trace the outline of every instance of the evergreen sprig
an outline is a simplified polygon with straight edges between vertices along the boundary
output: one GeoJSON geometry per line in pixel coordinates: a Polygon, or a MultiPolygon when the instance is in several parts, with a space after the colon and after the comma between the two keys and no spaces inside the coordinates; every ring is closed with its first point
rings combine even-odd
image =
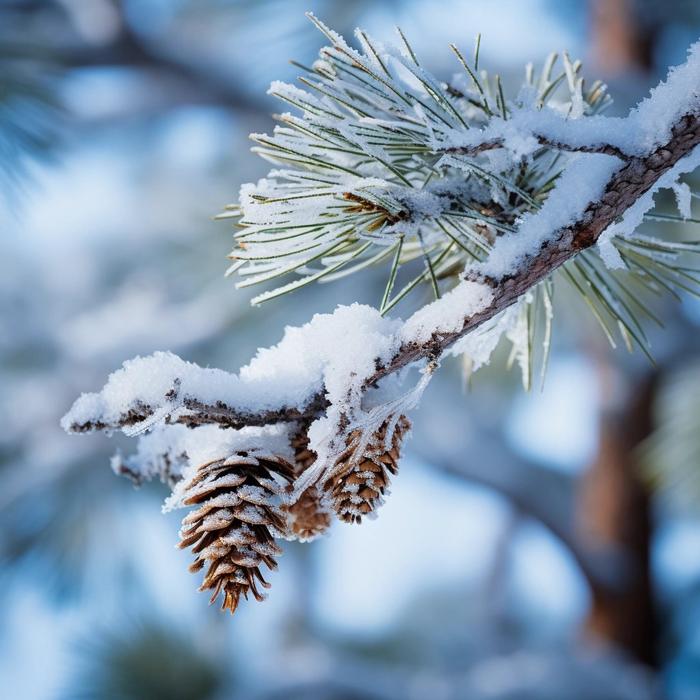
{"type": "MultiPolygon", "coordinates": [[[[521,217],[540,208],[572,155],[559,144],[545,141],[521,154],[511,145],[484,143],[474,149],[461,146],[465,134],[478,132],[523,110],[545,111],[573,120],[597,115],[612,102],[603,83],[595,81],[589,87],[582,76],[582,62],[552,53],[538,71],[529,63],[519,93],[508,97],[499,77],[480,68],[480,36],[471,63],[456,46],[452,47],[463,72],[447,85],[425,70],[400,30],[401,50],[379,44],[358,29],[359,51],[311,15],[311,19],[331,43],[300,79],[302,88],[274,82],[269,92],[301,114],[281,114],[273,135],[253,134],[257,154],[277,165],[264,180],[242,187],[240,201],[220,216],[238,219],[230,272],[240,275],[239,288],[272,282],[278,285],[255,296],[255,305],[316,282],[328,282],[380,263],[388,268],[379,307],[386,314],[415,290],[427,286],[436,299],[455,284],[466,266],[487,257],[496,238],[515,229],[521,217]]],[[[535,359],[545,366],[551,338],[552,303],[555,287],[564,281],[580,293],[613,344],[619,339],[648,353],[645,317],[658,322],[644,296],[663,292],[700,291],[700,279],[693,259],[699,251],[698,241],[676,243],[639,234],[632,239],[615,236],[610,240],[623,269],[610,271],[594,248],[566,264],[519,305],[526,330],[515,353],[524,368],[525,383],[530,385],[535,359]]],[[[649,218],[680,221],[669,214],[649,218]]]]}

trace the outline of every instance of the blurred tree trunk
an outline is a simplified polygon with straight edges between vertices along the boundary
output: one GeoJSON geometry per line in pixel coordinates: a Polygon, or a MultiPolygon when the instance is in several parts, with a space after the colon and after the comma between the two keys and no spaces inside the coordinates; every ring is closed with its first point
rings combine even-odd
{"type": "Polygon", "coordinates": [[[590,0],[590,13],[592,48],[593,57],[598,68],[606,78],[623,77],[632,73],[650,73],[653,68],[653,53],[656,35],[653,27],[643,21],[640,15],[638,0],[590,0]]]}
{"type": "MultiPolygon", "coordinates": [[[[592,547],[619,548],[623,581],[617,590],[592,584],[592,607],[585,630],[593,636],[623,649],[644,663],[655,666],[658,632],[655,614],[650,565],[652,526],[649,494],[640,474],[634,450],[652,431],[652,408],[658,377],[656,372],[650,373],[642,380],[618,375],[611,365],[598,354],[601,370],[601,383],[604,396],[600,423],[598,456],[581,481],[577,519],[582,535],[592,547]]],[[[589,0],[592,52],[595,63],[606,78],[627,78],[652,71],[656,31],[641,16],[639,0],[589,0]]]]}
{"type": "Polygon", "coordinates": [[[657,380],[656,373],[650,374],[640,382],[628,379],[626,387],[612,380],[609,367],[603,370],[603,384],[612,394],[609,399],[618,404],[601,412],[599,452],[594,463],[582,479],[579,501],[578,522],[582,535],[592,547],[616,548],[620,553],[621,581],[618,589],[592,584],[592,607],[585,630],[598,639],[623,649],[648,665],[656,665],[657,630],[650,566],[652,524],[649,493],[643,481],[635,455],[636,448],[652,429],[652,408],[657,380]],[[621,401],[615,401],[621,390],[628,395],[621,401]]]}

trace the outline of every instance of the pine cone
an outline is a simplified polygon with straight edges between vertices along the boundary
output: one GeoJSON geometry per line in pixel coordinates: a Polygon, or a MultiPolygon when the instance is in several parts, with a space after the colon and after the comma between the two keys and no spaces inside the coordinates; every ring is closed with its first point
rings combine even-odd
{"type": "Polygon", "coordinates": [[[322,502],[321,494],[315,486],[311,486],[303,492],[296,502],[287,507],[289,518],[289,528],[296,538],[302,541],[310,541],[322,534],[330,527],[332,517],[322,502]]]}
{"type": "MultiPolygon", "coordinates": [[[[330,527],[331,517],[328,509],[322,501],[322,495],[315,486],[311,486],[303,492],[296,502],[286,507],[288,514],[288,525],[291,532],[301,541],[310,541],[322,534],[330,527]]],[[[295,453],[295,476],[299,476],[315,462],[316,454],[309,449],[309,438],[303,430],[293,438],[291,443],[295,453]]]]}
{"type": "Polygon", "coordinates": [[[364,435],[360,429],[351,432],[347,440],[347,448],[336,461],[334,469],[324,488],[330,493],[335,511],[340,519],[346,522],[360,523],[363,516],[372,512],[383,503],[383,496],[389,484],[390,476],[397,473],[402,439],[411,426],[410,421],[404,416],[400,416],[389,441],[390,446],[387,451],[387,430],[392,422],[392,418],[387,419],[366,444],[365,448],[359,449],[364,435]]]}
{"type": "Polygon", "coordinates": [[[302,430],[293,437],[291,441],[291,445],[294,451],[296,468],[295,471],[297,477],[311,466],[316,461],[316,453],[309,449],[310,440],[306,432],[302,430]]]}
{"type": "Polygon", "coordinates": [[[277,567],[275,559],[282,552],[273,539],[285,533],[285,522],[281,510],[275,503],[284,488],[272,475],[277,475],[288,482],[292,479],[292,466],[283,459],[274,456],[254,457],[242,452],[227,459],[203,464],[185,488],[183,504],[198,506],[183,519],[180,548],[191,547],[196,557],[189,571],[197,572],[208,562],[208,567],[200,590],[213,590],[211,604],[223,590],[223,608],[234,614],[242,594],[246,600],[250,591],[258,602],[266,597],[259,591],[258,585],[269,588],[259,569],[263,563],[271,570],[277,567]]]}

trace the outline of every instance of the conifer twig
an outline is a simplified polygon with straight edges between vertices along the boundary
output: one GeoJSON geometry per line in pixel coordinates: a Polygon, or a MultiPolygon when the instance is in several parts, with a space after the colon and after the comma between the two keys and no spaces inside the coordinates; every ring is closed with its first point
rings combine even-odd
{"type": "MultiPolygon", "coordinates": [[[[647,155],[634,157],[610,177],[599,200],[588,203],[574,223],[554,233],[533,256],[523,261],[516,271],[498,278],[473,274],[473,281],[490,286],[493,293],[489,304],[475,313],[464,317],[459,328],[449,332],[433,331],[426,340],[404,342],[389,360],[376,363],[376,371],[363,382],[366,390],[384,378],[415,362],[438,357],[454,343],[511,305],[567,261],[597,243],[601,233],[618,219],[658,182],[662,176],[700,144],[700,116],[695,112],[681,117],[672,128],[670,140],[647,155]]],[[[247,426],[261,426],[316,417],[328,407],[328,401],[324,392],[320,391],[299,405],[290,405],[271,410],[252,411],[220,402],[211,405],[187,396],[173,406],[172,422],[184,424],[191,427],[213,423],[228,428],[241,428],[247,426]]],[[[156,406],[134,405],[112,425],[91,420],[68,425],[72,433],[132,426],[146,420],[154,414],[156,406]]]]}

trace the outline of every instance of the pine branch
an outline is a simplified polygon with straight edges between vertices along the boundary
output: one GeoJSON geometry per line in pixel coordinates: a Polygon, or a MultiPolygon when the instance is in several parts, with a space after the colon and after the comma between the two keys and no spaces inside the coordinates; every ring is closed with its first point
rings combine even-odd
{"type": "MultiPolygon", "coordinates": [[[[563,69],[554,70],[559,56],[552,54],[538,73],[528,65],[521,89],[508,100],[499,78],[477,70],[478,47],[472,68],[457,47],[452,47],[466,73],[466,85],[442,84],[423,68],[403,35],[403,50],[374,43],[364,32],[358,32],[359,51],[312,16],[312,20],[332,43],[301,79],[304,88],[274,82],[269,92],[302,114],[283,114],[273,135],[253,135],[257,153],[285,169],[272,170],[264,180],[242,186],[239,201],[220,217],[239,219],[230,272],[240,275],[239,288],[271,282],[279,285],[252,298],[254,304],[263,303],[311,283],[328,282],[375,265],[387,264],[387,277],[379,308],[384,315],[428,283],[438,299],[478,262],[490,259],[492,247],[513,233],[526,238],[517,223],[548,207],[550,195],[577,162],[591,154],[613,157],[607,162],[626,163],[671,137],[670,127],[694,100],[699,48],[692,48],[687,63],[678,69],[626,118],[601,116],[611,99],[599,80],[585,90],[580,63],[562,55],[563,69]]],[[[538,290],[520,305],[518,329],[507,335],[528,387],[538,363],[543,374],[548,356],[553,314],[551,295],[562,283],[572,287],[584,300],[614,348],[619,338],[630,350],[636,345],[650,358],[646,320],[659,323],[650,306],[651,297],[663,292],[678,298],[681,291],[700,295],[697,261],[700,240],[679,244],[642,235],[628,236],[647,219],[635,212],[612,226],[600,243],[547,280],[547,293],[538,290]]],[[[689,220],[689,198],[682,194],[683,220],[689,220]]],[[[653,191],[644,201],[644,212],[653,206],[653,191]]],[[[660,183],[659,187],[684,188],[679,183],[660,183]]],[[[591,183],[584,164],[579,175],[591,183]]],[[[591,191],[591,201],[604,193],[591,191]]]]}
{"type": "Polygon", "coordinates": [[[428,340],[420,343],[411,342],[404,344],[390,362],[382,364],[367,381],[368,386],[418,360],[439,356],[452,344],[505,309],[571,258],[595,244],[603,231],[620,217],[669,170],[700,143],[700,114],[696,112],[681,117],[672,128],[672,138],[645,157],[634,157],[619,171],[610,178],[599,201],[589,203],[575,224],[557,231],[553,237],[543,245],[538,254],[525,262],[516,273],[499,278],[482,278],[475,276],[474,281],[487,283],[493,290],[494,296],[488,307],[472,315],[465,317],[459,329],[449,333],[433,332],[428,340]]]}
{"type": "MultiPolygon", "coordinates": [[[[273,171],[268,179],[242,189],[242,209],[249,209],[241,235],[241,262],[254,265],[247,285],[301,268],[306,277],[260,297],[266,299],[334,271],[359,255],[355,269],[395,253],[382,307],[384,313],[417,284],[431,279],[438,297],[440,276],[464,271],[457,287],[410,317],[402,329],[387,332],[376,319],[358,318],[375,326],[388,353],[375,359],[373,372],[352,370],[345,392],[363,392],[415,361],[436,360],[458,340],[500,314],[577,254],[588,251],[608,228],[612,232],[632,209],[631,231],[653,204],[652,193],[661,186],[673,186],[682,171],[674,168],[698,143],[697,47],[692,48],[688,63],[677,70],[626,118],[610,119],[594,114],[607,102],[604,87],[595,85],[584,94],[576,65],[564,57],[566,72],[553,78],[554,56],[545,64],[537,86],[529,70],[524,101],[506,104],[497,81],[501,119],[487,103],[492,90],[486,75],[479,80],[457,52],[484,103],[471,104],[468,90],[455,96],[413,61],[389,48],[383,59],[365,34],[358,33],[364,54],[351,49],[344,40],[313,18],[334,45],[321,51],[324,64],[314,68],[320,97],[288,85],[274,83],[270,91],[304,111],[303,119],[287,115],[273,137],[257,136],[262,156],[300,164],[297,170],[273,171]],[[557,172],[556,160],[521,165],[502,172],[464,154],[440,155],[440,149],[502,147],[536,157],[525,139],[545,136],[549,142],[597,155],[579,154],[557,172]],[[389,296],[402,261],[422,258],[430,264],[391,300],[389,296]],[[568,118],[546,104],[566,76],[569,87],[568,118]],[[408,87],[387,68],[397,63],[412,73],[424,92],[408,87]],[[436,171],[427,156],[451,159],[433,189],[430,179],[436,171]],[[482,129],[468,126],[459,110],[482,110],[482,129]],[[382,238],[380,255],[360,257],[373,238],[382,238]],[[537,183],[527,192],[520,181],[526,176],[537,183]],[[428,245],[422,227],[436,226],[428,245]],[[359,225],[365,226],[365,237],[351,238],[359,225]],[[321,271],[308,266],[309,261],[324,260],[321,271]],[[352,161],[359,155],[366,159],[367,170],[352,161]],[[391,226],[407,226],[391,233],[391,226]],[[468,106],[453,103],[462,98],[468,106]]],[[[309,375],[310,389],[283,396],[265,383],[250,385],[241,377],[221,373],[228,388],[212,401],[192,385],[178,389],[188,369],[177,357],[160,396],[133,394],[134,398],[117,416],[99,395],[88,396],[63,422],[73,432],[121,427],[133,433],[162,421],[190,426],[216,424],[233,429],[317,417],[332,404],[325,373],[309,375]],[[266,402],[255,398],[272,390],[266,402]]],[[[700,284],[673,255],[694,251],[693,247],[636,238],[613,239],[604,241],[619,263],[648,290],[669,289],[700,284]]],[[[603,323],[606,312],[624,336],[643,344],[645,337],[608,270],[597,270],[584,256],[565,271],[603,323]]],[[[330,354],[322,361],[313,342],[305,351],[330,367],[343,360],[330,354]]],[[[295,383],[294,368],[285,367],[282,380],[295,383]]],[[[527,320],[528,345],[535,331],[527,320]]],[[[331,335],[339,330],[329,316],[331,335]]],[[[278,371],[269,384],[281,381],[278,371]]]]}
{"type": "MultiPolygon", "coordinates": [[[[619,147],[613,144],[572,144],[555,140],[543,134],[532,133],[532,135],[541,146],[550,148],[554,150],[566,152],[596,153],[614,156],[626,162],[631,157],[619,147]]],[[[452,146],[441,151],[447,154],[455,154],[473,157],[487,151],[505,147],[505,138],[496,138],[472,145],[466,146],[452,146]]]]}
{"type": "MultiPolygon", "coordinates": [[[[673,127],[671,139],[644,157],[633,157],[609,179],[599,200],[587,203],[574,223],[554,233],[535,255],[523,261],[515,272],[501,277],[484,277],[477,273],[471,273],[471,283],[488,286],[493,295],[488,305],[472,314],[466,314],[457,328],[448,332],[437,329],[427,332],[421,341],[409,340],[401,344],[396,353],[386,361],[376,363],[376,370],[362,383],[365,390],[410,364],[423,360],[437,359],[458,340],[499,314],[540,283],[567,261],[595,244],[604,230],[616,221],[684,157],[700,144],[700,116],[696,113],[683,116],[673,127]]],[[[322,389],[298,405],[283,405],[273,410],[252,411],[222,402],[208,403],[189,397],[172,406],[173,422],[190,426],[216,424],[230,429],[294,421],[316,417],[325,411],[330,403],[322,389]]],[[[134,406],[111,424],[91,421],[69,423],[69,429],[73,432],[130,427],[146,420],[154,414],[157,407],[134,406]]],[[[439,300],[422,310],[429,318],[431,306],[438,305],[444,300],[439,300]]]]}

